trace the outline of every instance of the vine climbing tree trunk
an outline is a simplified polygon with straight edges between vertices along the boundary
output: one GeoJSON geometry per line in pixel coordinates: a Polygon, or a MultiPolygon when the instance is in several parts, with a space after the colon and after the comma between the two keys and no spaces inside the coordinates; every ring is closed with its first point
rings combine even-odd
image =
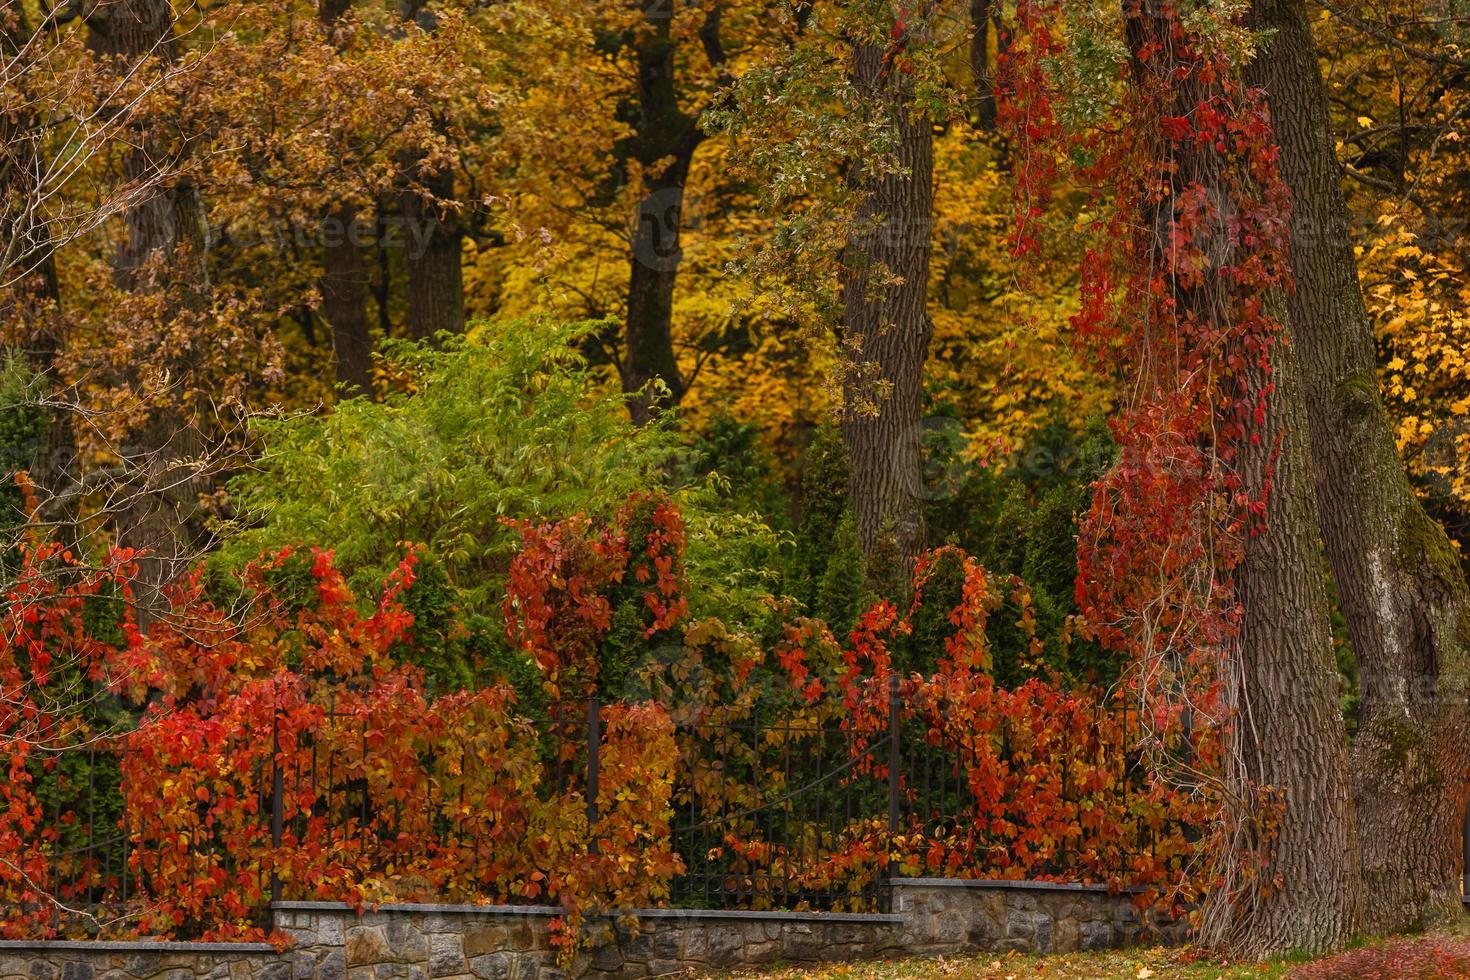
{"type": "Polygon", "coordinates": [[[1145,247],[1138,250],[1160,302],[1150,311],[1173,322],[1163,350],[1142,355],[1170,385],[1178,374],[1216,377],[1183,389],[1190,404],[1210,399],[1208,470],[1216,493],[1237,500],[1216,544],[1240,550],[1232,569],[1237,629],[1222,642],[1224,852],[1219,884],[1209,893],[1202,932],[1204,941],[1250,957],[1340,948],[1353,934],[1360,884],[1354,845],[1354,811],[1329,625],[1324,562],[1310,477],[1307,423],[1294,351],[1280,340],[1283,241],[1274,241],[1259,215],[1284,202],[1279,182],[1269,173],[1269,146],[1252,136],[1262,111],[1242,97],[1236,78],[1220,78],[1229,66],[1207,50],[1211,39],[1193,37],[1171,6],[1149,0],[1125,0],[1127,40],[1150,134],[1143,189],[1145,247]],[[1206,129],[1234,111],[1242,114],[1238,122],[1206,129]]]}
{"type": "Polygon", "coordinates": [[[1470,785],[1470,720],[1466,699],[1470,691],[1470,594],[1458,556],[1441,528],[1427,515],[1407,479],[1377,387],[1374,337],[1361,293],[1318,57],[1304,0],[1254,0],[1254,27],[1270,32],[1248,78],[1266,91],[1272,112],[1283,171],[1295,199],[1291,259],[1296,287],[1287,297],[1291,331],[1302,366],[1320,523],[1361,677],[1361,706],[1352,759],[1365,897],[1363,924],[1368,932],[1399,931],[1448,914],[1460,904],[1460,831],[1470,785]]]}
{"type": "Polygon", "coordinates": [[[843,339],[848,348],[841,430],[849,457],[851,498],[870,577],[901,591],[914,561],[927,544],[922,494],[923,372],[933,331],[926,309],[933,207],[933,151],[931,122],[915,112],[907,76],[893,70],[887,51],[878,45],[858,44],[854,49],[853,80],[859,99],[893,128],[894,165],[864,165],[856,182],[860,199],[845,252],[842,271],[843,339]]]}

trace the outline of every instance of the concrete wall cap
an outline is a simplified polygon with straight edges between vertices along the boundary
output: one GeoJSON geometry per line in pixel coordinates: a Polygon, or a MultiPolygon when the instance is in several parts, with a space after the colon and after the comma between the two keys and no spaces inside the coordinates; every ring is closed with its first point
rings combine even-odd
{"type": "MultiPolygon", "coordinates": [[[[652,919],[696,919],[703,920],[821,922],[837,924],[863,924],[884,925],[902,922],[905,917],[895,914],[698,909],[654,908],[629,910],[625,912],[605,913],[603,917],[627,915],[652,919]]],[[[465,915],[554,917],[564,915],[566,911],[556,906],[386,903],[368,907],[366,911],[465,915]]],[[[272,903],[272,909],[279,912],[349,913],[356,914],[356,908],[346,903],[294,901],[272,903]]]]}
{"type": "Polygon", "coordinates": [[[930,878],[892,878],[889,883],[895,887],[928,887],[982,890],[1034,890],[1110,894],[1133,894],[1144,890],[1133,887],[1123,887],[1114,889],[1109,885],[1025,880],[930,878]]]}
{"type": "Polygon", "coordinates": [[[0,950],[31,950],[160,953],[196,953],[277,954],[278,950],[269,943],[243,942],[200,942],[143,940],[0,940],[0,950]]]}
{"type": "MultiPolygon", "coordinates": [[[[384,903],[365,907],[365,912],[394,912],[496,916],[515,916],[554,917],[564,915],[566,910],[555,906],[513,905],[440,904],[432,903],[384,903]]],[[[270,904],[272,910],[282,912],[343,912],[356,914],[357,908],[351,904],[338,902],[296,901],[282,901],[270,904]]]]}

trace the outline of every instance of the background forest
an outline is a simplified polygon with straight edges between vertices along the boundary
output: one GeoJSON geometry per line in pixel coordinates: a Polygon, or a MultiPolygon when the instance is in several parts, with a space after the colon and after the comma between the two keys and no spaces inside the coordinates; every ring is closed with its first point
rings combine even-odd
{"type": "MultiPolygon", "coordinates": [[[[831,65],[807,66],[844,26],[809,23],[805,9],[519,5],[387,9],[262,3],[218,10],[8,7],[7,87],[6,466],[30,474],[44,518],[95,550],[113,542],[147,550],[156,582],[224,543],[222,569],[285,541],[332,546],[351,571],[384,572],[397,539],[422,541],[460,595],[482,608],[506,562],[499,516],[548,518],[609,505],[635,486],[707,487],[710,511],[750,519],[750,568],[780,575],[765,586],[839,619],[855,598],[818,600],[828,563],[848,563],[826,586],[864,592],[838,416],[878,413],[842,387],[862,363],[836,310],[848,166],[886,151],[851,132],[831,65]],[[627,443],[606,393],[639,391],[654,378],[679,416],[627,443]]],[[[1016,261],[1011,248],[1014,152],[995,124],[994,65],[1010,35],[1000,8],[936,9],[928,38],[934,185],[925,312],[932,330],[917,405],[903,407],[922,468],[916,499],[930,545],[954,543],[1037,588],[1054,623],[1071,612],[1071,527],[1108,455],[1106,428],[1115,382],[1067,345],[1082,244],[1076,236],[1049,235],[1046,254],[1016,261]]],[[[1376,328],[1380,384],[1411,479],[1431,511],[1458,541],[1466,526],[1466,361],[1461,74],[1448,19],[1408,6],[1321,10],[1316,22],[1366,296],[1376,328]]]]}
{"type": "MultiPolygon", "coordinates": [[[[812,620],[854,647],[886,600],[905,622],[884,652],[897,672],[929,673],[968,626],[955,617],[987,582],[984,672],[999,687],[1118,693],[1154,655],[1151,616],[1107,618],[1125,582],[1179,596],[1161,690],[1196,690],[1190,651],[1226,646],[1236,600],[1170,566],[1123,560],[1203,513],[1158,506],[1155,525],[1125,523],[1140,451],[1210,427],[1141,410],[1170,371],[1102,322],[1128,319],[1125,278],[1107,276],[1110,261],[1162,266],[1187,207],[1158,218],[1142,167],[1121,150],[1155,81],[1185,93],[1150,118],[1170,148],[1161,183],[1194,188],[1250,248],[1284,228],[1292,249],[1257,255],[1258,278],[1231,280],[1285,324],[1353,306],[1358,274],[1370,376],[1332,369],[1297,335],[1302,369],[1231,361],[1244,395],[1179,384],[1182,400],[1267,421],[1267,393],[1302,384],[1315,443],[1360,416],[1317,417],[1319,375],[1359,399],[1392,446],[1380,484],[1395,488],[1396,554],[1429,561],[1461,596],[1470,510],[1470,7],[1458,0],[1113,3],[457,0],[183,3],[166,0],[0,0],[0,431],[6,584],[99,568],[116,577],[107,628],[163,636],[201,601],[240,624],[260,594],[303,595],[327,580],[298,557],[321,548],[347,594],[375,598],[411,557],[410,640],[375,638],[437,693],[507,685],[542,716],[561,697],[546,665],[582,639],[539,657],[533,621],[564,566],[591,577],[588,552],[623,541],[629,576],[603,582],[592,677],[606,698],[635,697],[671,623],[720,624],[674,643],[736,663],[743,648],[780,649],[794,622],[812,620]],[[1250,106],[1253,86],[1270,91],[1276,132],[1324,146],[1342,213],[1314,214],[1288,158],[1281,166],[1298,210],[1270,196],[1278,147],[1222,111],[1217,145],[1194,106],[1250,106]],[[1269,53],[1276,40],[1321,70],[1321,102],[1280,103],[1269,53]],[[1304,264],[1350,243],[1353,262],[1311,282],[1304,264]],[[1189,154],[1227,153],[1251,179],[1233,184],[1189,154]],[[1166,244],[1149,253],[1133,232],[1152,221],[1166,244]],[[1164,49],[1188,70],[1152,72],[1164,49]]],[[[1272,558],[1283,603],[1320,609],[1338,671],[1330,701],[1359,747],[1410,738],[1378,730],[1359,646],[1372,633],[1342,551],[1378,552],[1331,531],[1368,505],[1352,498],[1333,516],[1330,487],[1356,485],[1316,469],[1327,557],[1272,558]]],[[[1173,315],[1198,326],[1213,266],[1235,269],[1206,241],[1198,268],[1169,271],[1173,315]]],[[[1309,487],[1290,451],[1254,466],[1244,440],[1211,458],[1265,487],[1309,487]]],[[[1253,932],[1237,923],[1220,931],[1253,952],[1339,944],[1352,927],[1253,932]]],[[[1422,921],[1423,901],[1361,916],[1382,929],[1422,921]]],[[[1196,501],[1250,496],[1228,480],[1195,484],[1196,501]]],[[[1440,820],[1465,801],[1459,788],[1426,809],[1440,820]]],[[[1344,444],[1343,457],[1370,474],[1382,460],[1344,444]]],[[[1156,715],[1177,738],[1179,703],[1156,715]]],[[[1265,535],[1242,518],[1229,540],[1265,535]]],[[[1239,583],[1242,623],[1257,613],[1239,583]]],[[[1411,737],[1417,748],[1459,727],[1411,737]]],[[[1179,487],[1151,471],[1160,497],[1179,487]]]]}

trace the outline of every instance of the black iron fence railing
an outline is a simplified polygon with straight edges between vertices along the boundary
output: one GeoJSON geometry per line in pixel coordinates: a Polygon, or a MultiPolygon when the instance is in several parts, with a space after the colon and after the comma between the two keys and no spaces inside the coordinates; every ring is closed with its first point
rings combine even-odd
{"type": "MultiPolygon", "coordinates": [[[[978,732],[944,704],[906,705],[895,677],[883,707],[858,726],[840,699],[808,703],[797,697],[734,719],[709,710],[675,718],[672,842],[684,868],[670,883],[671,903],[678,907],[879,911],[888,908],[888,880],[898,874],[1017,877],[1015,820],[1002,818],[976,766],[1002,767],[1014,787],[1025,785],[1027,770],[1052,764],[1029,743],[1021,749],[1005,723],[978,732]]],[[[157,889],[152,870],[159,866],[127,819],[126,747],[93,747],[31,772],[32,789],[47,808],[25,855],[30,895],[60,932],[79,935],[137,915],[157,889]]],[[[367,751],[346,752],[343,726],[364,726],[352,737],[368,739],[367,721],[327,711],[325,719],[338,729],[282,763],[273,732],[273,752],[248,778],[262,847],[315,834],[351,851],[359,868],[389,869],[402,858],[401,841],[433,839],[443,855],[474,854],[487,830],[471,799],[458,808],[375,792],[358,764],[367,751]]],[[[1084,814],[1106,806],[1118,821],[1106,849],[1074,830],[1030,840],[1026,876],[1102,880],[1127,874],[1129,860],[1175,830],[1132,801],[1147,798],[1147,781],[1136,752],[1118,751],[1139,739],[1136,718],[1098,707],[1095,724],[1073,735],[1047,804],[1087,822],[1084,814]]],[[[603,710],[595,698],[573,717],[553,716],[534,728],[540,741],[538,794],[582,793],[588,826],[598,823],[603,710]]],[[[287,882],[257,862],[256,916],[265,925],[270,901],[313,896],[310,882],[287,882]]],[[[195,846],[201,869],[233,881],[251,870],[234,856],[195,846]]],[[[431,786],[441,769],[429,754],[392,777],[431,786]]]]}

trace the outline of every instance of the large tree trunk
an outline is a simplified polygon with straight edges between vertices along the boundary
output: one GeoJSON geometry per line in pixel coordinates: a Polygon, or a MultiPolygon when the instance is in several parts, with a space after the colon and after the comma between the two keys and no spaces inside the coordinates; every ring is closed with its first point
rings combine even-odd
{"type": "Polygon", "coordinates": [[[1228,400],[1214,432],[1228,432],[1233,414],[1266,399],[1259,430],[1212,450],[1225,466],[1237,451],[1242,493],[1265,504],[1264,524],[1247,516],[1241,559],[1233,574],[1240,626],[1225,662],[1224,792],[1228,826],[1234,835],[1224,856],[1223,883],[1209,897],[1202,939],[1248,956],[1261,957],[1297,950],[1324,951],[1341,947],[1354,933],[1360,879],[1354,849],[1354,811],[1328,615],[1325,569],[1308,463],[1309,443],[1299,372],[1292,348],[1278,340],[1270,346],[1270,376],[1237,318],[1248,316],[1247,305],[1259,300],[1279,317],[1285,312],[1281,295],[1267,284],[1246,288],[1231,271],[1250,261],[1250,224],[1243,233],[1233,227],[1235,196],[1251,179],[1246,162],[1226,158],[1212,142],[1166,138],[1161,118],[1185,116],[1223,94],[1209,62],[1195,61],[1177,41],[1175,13],[1153,0],[1124,0],[1126,27],[1137,79],[1159,114],[1155,170],[1167,192],[1145,213],[1144,259],[1164,277],[1175,318],[1193,328],[1186,342],[1213,343],[1211,336],[1231,337],[1230,359],[1249,366],[1243,373],[1226,373],[1220,381],[1228,400]],[[1192,193],[1203,187],[1214,213],[1193,215],[1192,193]],[[1206,267],[1194,274],[1196,259],[1206,267]]]}
{"type": "MultiPolygon", "coordinates": [[[[1226,787],[1243,802],[1281,807],[1273,839],[1244,840],[1264,847],[1269,858],[1266,868],[1243,868],[1245,892],[1215,939],[1241,954],[1258,958],[1300,950],[1319,952],[1339,948],[1354,936],[1360,884],[1345,729],[1337,698],[1337,670],[1331,643],[1323,554],[1310,478],[1307,425],[1295,352],[1280,341],[1272,351],[1273,391],[1260,443],[1246,446],[1245,472],[1248,490],[1258,495],[1271,475],[1264,533],[1249,537],[1237,578],[1237,595],[1242,611],[1235,674],[1230,683],[1234,711],[1227,724],[1226,787]],[[1264,787],[1271,795],[1264,801],[1251,795],[1264,787]]],[[[1255,815],[1241,807],[1236,816],[1248,820],[1255,815]]]]}
{"type": "Polygon", "coordinates": [[[357,213],[347,204],[331,211],[322,222],[323,274],[320,285],[322,316],[332,331],[336,381],[347,395],[369,393],[371,389],[371,362],[372,350],[371,327],[366,307],[368,275],[359,235],[363,232],[357,213]]]}
{"type": "Polygon", "coordinates": [[[1470,785],[1470,726],[1467,714],[1467,586],[1458,558],[1443,530],[1425,514],[1407,479],[1376,384],[1375,342],[1360,289],[1317,52],[1303,0],[1255,0],[1255,26],[1271,31],[1249,77],[1269,94],[1283,171],[1294,197],[1292,264],[1297,286],[1288,298],[1291,329],[1302,366],[1312,443],[1312,464],[1323,535],[1361,677],[1361,707],[1352,759],[1365,890],[1364,928],[1371,933],[1404,930],[1450,913],[1460,902],[1460,831],[1470,785]]]}
{"type": "MultiPolygon", "coordinates": [[[[138,573],[133,585],[141,623],[165,603],[159,589],[185,571],[196,555],[193,539],[202,483],[199,468],[204,449],[201,433],[187,411],[173,402],[151,405],[145,421],[133,431],[122,451],[126,474],[108,504],[114,510],[118,545],[139,550],[138,573]]],[[[168,297],[156,310],[160,319],[200,312],[207,291],[206,258],[197,188],[177,173],[180,149],[160,138],[157,120],[144,118],[124,136],[128,146],[122,157],[123,185],[137,188],[122,215],[125,237],[114,259],[114,279],[119,289],[168,297]]],[[[169,0],[122,0],[96,9],[88,16],[91,45],[112,72],[129,73],[150,58],[169,71],[178,54],[169,0]]],[[[188,386],[193,376],[193,352],[172,349],[165,344],[141,355],[114,383],[125,387],[139,384],[130,372],[165,365],[177,384],[188,386]]]]}
{"type": "MultiPolygon", "coordinates": [[[[462,254],[464,231],[456,205],[453,167],[446,161],[426,162],[426,150],[405,154],[402,163],[405,185],[399,197],[407,282],[406,332],[412,339],[427,339],[440,331],[464,333],[465,323],[462,254]]],[[[438,28],[432,16],[422,17],[426,0],[399,0],[398,13],[403,20],[421,22],[431,32],[438,28]]],[[[325,3],[345,4],[351,0],[321,0],[325,3]]]]}
{"type": "Polygon", "coordinates": [[[681,109],[676,86],[675,61],[676,40],[672,33],[672,0],[646,6],[644,23],[634,43],[637,66],[637,99],[631,155],[643,169],[643,190],[632,235],[624,359],[621,376],[624,393],[634,395],[629,408],[636,423],[645,424],[662,409],[678,406],[687,389],[677,363],[673,342],[673,300],[682,253],[681,244],[685,184],[693,156],[703,136],[696,119],[681,109]],[[648,387],[659,381],[667,391],[657,392],[648,387]]]}
{"type": "Polygon", "coordinates": [[[638,207],[637,223],[632,242],[624,361],[621,376],[624,393],[639,396],[630,400],[630,410],[636,424],[646,424],[661,410],[679,405],[688,388],[679,370],[672,337],[673,301],[682,254],[680,244],[684,188],[691,154],[676,157],[657,177],[645,181],[645,194],[638,207]],[[648,386],[659,381],[666,390],[657,392],[648,386]]]}
{"type": "MultiPolygon", "coordinates": [[[[348,394],[371,394],[371,371],[372,337],[366,308],[368,277],[364,258],[363,227],[355,208],[344,202],[329,210],[321,223],[321,242],[323,250],[323,275],[320,285],[322,316],[332,331],[335,381],[348,394]]],[[[350,8],[352,0],[318,0],[318,19],[335,43],[334,27],[350,8]]]]}
{"type": "MultiPolygon", "coordinates": [[[[145,119],[124,137],[129,145],[122,158],[123,184],[139,188],[123,211],[125,238],[114,260],[114,277],[121,287],[131,290],[164,288],[180,275],[194,276],[169,267],[181,243],[197,244],[200,237],[196,191],[185,179],[172,179],[165,173],[177,164],[175,149],[157,139],[155,120],[145,119]]],[[[176,60],[178,53],[171,8],[166,0],[123,0],[97,8],[88,18],[90,45],[117,74],[130,72],[148,58],[169,66],[176,60]]]]}
{"type": "Polygon", "coordinates": [[[841,431],[849,456],[851,498],[870,575],[900,591],[915,560],[927,544],[922,492],[923,371],[933,330],[926,310],[932,226],[933,190],[932,128],[928,119],[915,114],[905,75],[887,70],[883,47],[860,44],[854,51],[853,79],[859,96],[877,113],[886,114],[896,133],[896,166],[859,178],[860,202],[844,258],[842,286],[844,339],[851,348],[845,375],[841,431]]]}
{"type": "Polygon", "coordinates": [[[459,216],[451,205],[455,192],[453,173],[446,167],[431,172],[419,170],[415,162],[410,168],[422,190],[410,186],[400,197],[407,276],[407,333],[416,340],[431,337],[438,331],[462,333],[465,328],[462,252],[464,234],[459,216]]]}

